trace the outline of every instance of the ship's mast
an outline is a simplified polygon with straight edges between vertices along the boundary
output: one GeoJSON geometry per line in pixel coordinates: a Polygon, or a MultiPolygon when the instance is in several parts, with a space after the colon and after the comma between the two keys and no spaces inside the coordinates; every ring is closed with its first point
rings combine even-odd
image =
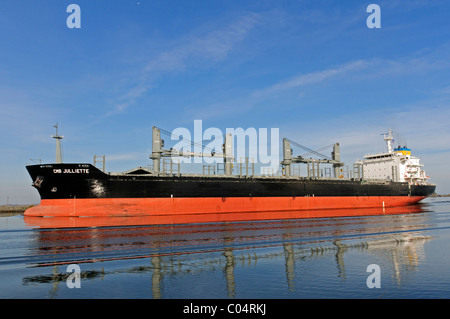
{"type": "Polygon", "coordinates": [[[386,141],[387,145],[388,153],[392,153],[393,152],[392,145],[393,144],[391,144],[394,139],[393,138],[392,131],[393,130],[389,129],[388,134],[384,134],[384,140],[386,141]]]}
{"type": "Polygon", "coordinates": [[[343,167],[344,163],[340,161],[340,147],[338,142],[333,145],[332,157],[331,158],[309,149],[286,138],[283,138],[283,160],[281,163],[283,167],[284,171],[284,177],[291,177],[291,165],[295,163],[306,163],[308,167],[307,166],[308,177],[310,177],[310,164],[312,168],[312,174],[315,178],[319,176],[319,164],[333,164],[334,174],[335,178],[342,178],[342,174],[340,174],[341,167],[343,167]],[[308,150],[312,153],[319,156],[323,157],[325,159],[319,159],[305,158],[302,156],[292,157],[291,143],[294,143],[295,145],[308,150]]]}
{"type": "Polygon", "coordinates": [[[153,161],[153,171],[157,174],[159,174],[160,170],[160,166],[162,154],[163,141],[161,140],[161,136],[160,131],[155,125],[152,129],[152,154],[150,157],[153,161]]]}
{"type": "Polygon", "coordinates": [[[161,139],[161,129],[154,126],[152,132],[152,154],[149,158],[153,160],[153,172],[158,175],[161,171],[161,159],[164,157],[180,156],[195,157],[221,157],[224,159],[225,175],[232,176],[233,151],[232,147],[233,139],[232,141],[233,135],[230,133],[225,136],[225,142],[222,146],[223,150],[223,154],[211,152],[211,154],[207,154],[203,152],[190,152],[174,150],[173,149],[167,150],[163,150],[164,144],[164,140],[161,139]]]}
{"type": "Polygon", "coordinates": [[[58,123],[56,123],[56,125],[52,126],[56,128],[56,132],[55,135],[51,136],[56,140],[56,163],[62,163],[62,159],[61,144],[60,142],[63,137],[63,136],[58,135],[58,123]]]}

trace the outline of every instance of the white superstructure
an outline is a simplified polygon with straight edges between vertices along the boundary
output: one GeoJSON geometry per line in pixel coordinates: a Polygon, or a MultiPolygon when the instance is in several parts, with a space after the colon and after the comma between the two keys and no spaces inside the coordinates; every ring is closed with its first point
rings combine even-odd
{"type": "Polygon", "coordinates": [[[384,139],[387,144],[387,152],[383,153],[365,156],[358,164],[362,166],[363,179],[390,180],[397,182],[406,182],[419,185],[428,184],[429,177],[426,174],[422,164],[420,164],[420,159],[411,155],[411,150],[405,147],[392,148],[392,144],[394,140],[392,135],[392,131],[390,129],[388,134],[384,134],[384,139]]]}

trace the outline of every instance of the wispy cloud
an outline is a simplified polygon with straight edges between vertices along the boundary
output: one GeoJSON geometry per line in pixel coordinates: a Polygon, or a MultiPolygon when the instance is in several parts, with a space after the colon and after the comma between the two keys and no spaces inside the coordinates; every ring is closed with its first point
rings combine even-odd
{"type": "Polygon", "coordinates": [[[342,75],[353,75],[357,72],[370,68],[370,72],[364,72],[359,79],[364,79],[381,78],[401,76],[406,77],[415,74],[430,74],[448,69],[450,68],[449,55],[450,44],[446,43],[433,50],[425,50],[414,53],[408,56],[403,56],[397,59],[379,58],[361,59],[348,62],[338,66],[312,72],[299,74],[288,79],[282,80],[268,87],[259,90],[253,93],[254,96],[264,96],[308,85],[321,83],[327,80],[330,80],[342,75]]]}
{"type": "Polygon", "coordinates": [[[105,115],[108,116],[120,113],[124,111],[155,86],[150,83],[168,72],[178,72],[186,70],[192,67],[204,66],[209,62],[216,63],[225,60],[235,47],[244,40],[260,21],[260,15],[251,12],[250,14],[242,16],[228,25],[219,29],[207,32],[201,35],[192,35],[186,38],[180,39],[172,48],[161,53],[153,58],[143,66],[142,72],[138,76],[138,83],[134,85],[118,98],[118,102],[114,104],[114,108],[105,115]]]}
{"type": "Polygon", "coordinates": [[[133,87],[127,91],[121,96],[116,99],[118,101],[114,103],[114,108],[105,114],[106,117],[123,112],[127,108],[135,103],[139,98],[147,93],[153,86],[143,83],[139,83],[138,85],[133,87]]]}
{"type": "Polygon", "coordinates": [[[365,60],[356,60],[358,61],[353,61],[338,67],[302,74],[296,76],[290,79],[282,81],[271,86],[258,91],[253,94],[256,96],[267,95],[282,91],[307,85],[312,84],[316,84],[337,76],[343,74],[354,71],[360,70],[365,68],[371,63],[365,60]]]}
{"type": "MultiPolygon", "coordinates": [[[[416,84],[429,99],[440,96],[440,93],[431,91],[426,87],[440,78],[447,79],[446,73],[450,68],[448,42],[433,50],[429,49],[420,50],[409,55],[396,58],[371,58],[354,60],[335,66],[304,73],[298,73],[288,78],[279,79],[272,84],[244,94],[239,97],[235,96],[230,100],[222,100],[214,104],[197,108],[192,112],[196,113],[197,117],[202,116],[210,118],[230,114],[230,109],[235,114],[249,112],[262,103],[291,91],[297,91],[302,99],[307,99],[308,95],[305,91],[307,87],[312,88],[333,81],[345,82],[351,85],[357,83],[359,87],[365,87],[370,91],[374,86],[392,84],[404,80],[406,85],[414,86],[416,84]],[[419,85],[423,82],[424,86],[419,85]]],[[[444,81],[443,88],[434,87],[442,93],[450,91],[448,84],[444,81]]],[[[389,108],[396,111],[400,106],[394,105],[389,108]]]]}
{"type": "Polygon", "coordinates": [[[241,17],[227,26],[217,30],[210,31],[203,35],[195,35],[181,41],[181,43],[170,50],[163,52],[148,63],[144,69],[144,73],[148,75],[154,72],[167,71],[178,71],[193,65],[203,64],[206,61],[212,61],[216,62],[225,59],[237,44],[243,41],[254,27],[260,22],[260,15],[253,13],[241,17]]]}
{"type": "Polygon", "coordinates": [[[373,63],[372,61],[360,60],[349,62],[340,66],[307,73],[302,73],[291,78],[282,80],[268,87],[259,89],[241,97],[236,97],[230,100],[218,102],[212,105],[196,108],[194,117],[203,119],[223,116],[227,114],[236,114],[250,111],[260,103],[271,97],[275,94],[292,89],[314,84],[319,84],[339,76],[362,70],[366,68],[373,63]]]}
{"type": "Polygon", "coordinates": [[[374,59],[373,63],[376,67],[371,72],[371,76],[408,76],[414,74],[419,74],[430,73],[436,71],[441,71],[450,68],[450,63],[444,53],[443,57],[418,56],[420,57],[404,57],[395,60],[389,59],[374,59]]]}

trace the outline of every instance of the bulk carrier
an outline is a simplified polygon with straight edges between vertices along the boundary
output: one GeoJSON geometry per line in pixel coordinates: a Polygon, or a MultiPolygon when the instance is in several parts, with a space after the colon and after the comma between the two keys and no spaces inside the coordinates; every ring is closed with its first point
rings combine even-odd
{"type": "Polygon", "coordinates": [[[236,163],[233,158],[232,135],[225,135],[222,154],[212,153],[208,156],[223,158],[222,170],[208,170],[202,174],[189,174],[180,172],[180,164],[172,161],[173,156],[206,156],[206,154],[183,153],[172,149],[164,150],[164,142],[161,138],[161,129],[153,126],[152,139],[152,155],[153,167],[139,167],[122,173],[107,173],[102,170],[92,163],[62,163],[59,143],[62,137],[56,134],[57,150],[56,163],[25,166],[41,198],[40,204],[25,211],[26,216],[62,217],[161,216],[168,223],[176,223],[176,217],[182,217],[190,222],[202,222],[207,214],[211,221],[227,220],[225,216],[233,216],[237,220],[251,220],[254,213],[263,214],[263,219],[278,219],[281,215],[296,218],[345,216],[360,215],[352,209],[366,208],[369,215],[376,208],[403,207],[417,203],[433,193],[436,186],[430,182],[418,158],[411,155],[411,150],[405,147],[392,148],[393,137],[391,131],[383,136],[388,146],[386,152],[365,156],[363,160],[355,162],[350,176],[344,177],[344,163],[340,162],[340,143],[335,143],[330,157],[315,159],[293,155],[290,139],[283,138],[283,158],[279,175],[264,174],[258,175],[253,174],[254,166],[247,161],[236,163]],[[299,174],[296,165],[306,166],[306,174],[299,174]],[[232,170],[239,170],[236,175],[232,170]]]}

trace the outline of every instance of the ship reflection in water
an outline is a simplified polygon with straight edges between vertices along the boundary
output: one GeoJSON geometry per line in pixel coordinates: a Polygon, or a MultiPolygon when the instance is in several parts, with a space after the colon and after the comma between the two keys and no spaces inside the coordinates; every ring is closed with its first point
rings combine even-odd
{"type": "MultiPolygon", "coordinates": [[[[23,285],[49,285],[50,295],[62,298],[77,296],[85,298],[236,298],[349,298],[372,297],[382,293],[367,288],[366,279],[369,274],[366,269],[369,264],[378,263],[383,270],[383,285],[389,290],[392,284],[397,288],[401,286],[404,274],[416,269],[424,257],[423,244],[432,238],[421,232],[427,224],[427,215],[421,205],[403,207],[351,210],[353,217],[319,218],[303,218],[307,216],[320,216],[320,211],[261,213],[248,214],[252,221],[237,220],[242,214],[203,215],[202,223],[189,224],[191,216],[182,216],[174,220],[165,216],[121,217],[102,218],[98,217],[56,217],[48,218],[23,216],[25,223],[34,228],[35,237],[29,251],[28,267],[35,269],[36,273],[23,277],[23,285]],[[70,264],[80,264],[82,285],[89,285],[92,289],[55,289],[66,285],[67,276],[66,267],[70,264]],[[271,216],[277,216],[277,220],[268,220],[271,216]],[[325,287],[334,281],[336,286],[325,287]]],[[[350,210],[342,210],[342,216],[348,216],[350,210]]],[[[195,220],[199,222],[199,216],[194,216],[195,220]]]]}

